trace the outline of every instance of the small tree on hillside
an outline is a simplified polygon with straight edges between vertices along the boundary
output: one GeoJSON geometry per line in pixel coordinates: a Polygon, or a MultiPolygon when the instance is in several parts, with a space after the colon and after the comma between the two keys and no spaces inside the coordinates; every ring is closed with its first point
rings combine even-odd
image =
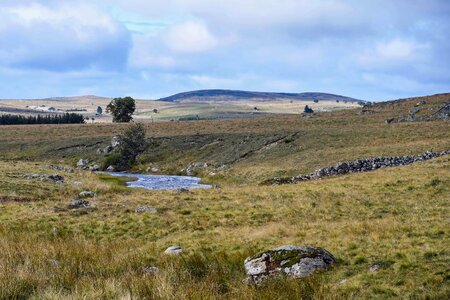
{"type": "Polygon", "coordinates": [[[304,113],[314,113],[313,109],[311,108],[307,105],[306,105],[304,109],[304,113]]]}
{"type": "Polygon", "coordinates": [[[140,122],[132,125],[123,132],[119,137],[120,144],[118,149],[120,156],[120,160],[117,167],[122,168],[127,168],[132,166],[136,161],[137,156],[144,151],[147,147],[147,145],[144,126],[140,122]]]}
{"type": "Polygon", "coordinates": [[[103,109],[99,106],[98,105],[96,113],[97,115],[101,115],[103,113],[103,109]]]}
{"type": "Polygon", "coordinates": [[[129,97],[124,97],[126,98],[114,98],[108,105],[106,110],[107,112],[112,114],[113,116],[113,122],[130,122],[132,119],[132,114],[134,113],[135,109],[135,101],[133,98],[129,97]]]}

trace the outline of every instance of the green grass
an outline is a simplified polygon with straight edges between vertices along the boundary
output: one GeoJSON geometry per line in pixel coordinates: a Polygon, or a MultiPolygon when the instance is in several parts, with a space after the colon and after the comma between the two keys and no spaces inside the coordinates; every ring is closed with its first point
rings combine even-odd
{"type": "Polygon", "coordinates": [[[272,176],[301,173],[339,161],[369,156],[417,153],[430,149],[441,150],[450,148],[450,123],[442,122],[384,124],[384,118],[410,108],[403,106],[381,107],[372,115],[358,115],[356,111],[336,112],[309,119],[287,116],[237,120],[157,123],[146,125],[155,145],[142,156],[134,171],[145,170],[148,165],[157,166],[167,173],[178,173],[193,161],[207,161],[211,166],[197,171],[206,181],[220,183],[221,188],[180,193],[176,191],[154,191],[126,188],[123,184],[126,179],[78,170],[72,173],[54,171],[45,166],[48,162],[72,165],[82,156],[98,162],[102,157],[95,153],[126,125],[8,127],[0,132],[0,200],[0,236],[0,299],[327,299],[384,299],[389,298],[448,299],[450,295],[449,242],[450,157],[446,156],[404,167],[380,169],[372,172],[350,174],[292,185],[260,186],[259,181],[272,176]],[[339,262],[333,269],[302,280],[272,279],[257,289],[242,282],[245,277],[243,262],[245,258],[284,244],[310,245],[326,248],[339,262]],[[67,205],[83,190],[93,190],[98,195],[90,200],[92,207],[78,210],[67,209],[67,205]],[[59,174],[65,177],[65,184],[57,185],[52,182],[29,180],[17,176],[26,173],[59,174]],[[170,245],[180,245],[186,251],[179,257],[167,256],[163,252],[170,245]],[[157,213],[136,213],[136,208],[143,205],[157,208],[157,213]],[[161,271],[155,275],[146,275],[142,268],[156,265],[161,271]],[[378,272],[369,272],[373,263],[380,266],[378,272]]]}

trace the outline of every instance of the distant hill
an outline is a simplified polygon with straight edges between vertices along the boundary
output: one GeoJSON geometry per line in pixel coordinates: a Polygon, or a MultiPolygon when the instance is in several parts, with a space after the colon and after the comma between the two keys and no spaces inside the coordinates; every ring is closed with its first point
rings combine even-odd
{"type": "Polygon", "coordinates": [[[332,94],[315,92],[299,93],[283,93],[261,92],[244,91],[234,90],[226,90],[214,89],[212,90],[202,90],[185,92],[159,99],[160,101],[173,102],[195,102],[199,101],[203,102],[216,101],[227,101],[250,100],[260,100],[264,101],[281,100],[309,101],[318,100],[338,101],[357,102],[365,102],[362,100],[356,99],[344,96],[332,94]]]}

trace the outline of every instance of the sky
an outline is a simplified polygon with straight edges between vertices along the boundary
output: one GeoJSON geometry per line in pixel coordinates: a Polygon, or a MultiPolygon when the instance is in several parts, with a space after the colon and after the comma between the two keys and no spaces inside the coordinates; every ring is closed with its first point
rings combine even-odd
{"type": "Polygon", "coordinates": [[[373,101],[450,92],[450,0],[197,0],[0,0],[0,98],[9,99],[83,95],[95,95],[111,97],[131,96],[142,99],[154,99],[185,91],[201,89],[231,89],[272,92],[328,92],[373,101]]]}

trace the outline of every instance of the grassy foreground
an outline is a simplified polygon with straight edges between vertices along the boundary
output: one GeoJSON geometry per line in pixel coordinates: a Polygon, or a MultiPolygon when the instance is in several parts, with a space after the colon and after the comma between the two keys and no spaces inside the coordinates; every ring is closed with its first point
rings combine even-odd
{"type": "Polygon", "coordinates": [[[148,191],[126,188],[119,182],[84,171],[72,173],[50,170],[47,163],[73,164],[80,156],[99,161],[96,150],[107,142],[123,126],[14,126],[0,130],[0,299],[300,299],[383,299],[387,298],[448,299],[450,295],[450,219],[450,157],[446,156],[408,166],[347,175],[293,185],[277,186],[259,186],[258,182],[273,175],[303,172],[341,160],[383,154],[415,154],[429,149],[442,150],[450,146],[450,124],[443,122],[430,122],[387,125],[382,122],[385,117],[397,113],[380,108],[371,115],[360,115],[353,111],[326,114],[310,119],[283,117],[209,122],[150,124],[146,127],[160,145],[145,154],[136,170],[150,164],[162,167],[168,172],[179,171],[186,163],[202,159],[214,166],[225,161],[229,166],[216,176],[205,173],[216,169],[200,171],[209,181],[221,183],[222,188],[181,193],[173,191],[148,191]],[[338,258],[339,263],[332,270],[301,280],[275,279],[257,288],[245,284],[243,262],[246,257],[283,244],[313,245],[325,248],[338,258]],[[67,206],[83,189],[97,192],[91,208],[68,210],[67,206]],[[25,173],[60,174],[67,180],[61,185],[45,181],[30,180],[17,176],[25,173]],[[186,251],[178,257],[164,255],[162,251],[176,243],[186,251]],[[136,213],[134,209],[143,205],[157,208],[158,213],[136,213]],[[160,272],[152,276],[143,270],[150,266],[159,266],[160,272]],[[285,136],[281,145],[268,143],[285,136]],[[368,270],[374,264],[381,266],[378,272],[368,270]],[[217,139],[224,144],[218,148],[217,139]]]}

